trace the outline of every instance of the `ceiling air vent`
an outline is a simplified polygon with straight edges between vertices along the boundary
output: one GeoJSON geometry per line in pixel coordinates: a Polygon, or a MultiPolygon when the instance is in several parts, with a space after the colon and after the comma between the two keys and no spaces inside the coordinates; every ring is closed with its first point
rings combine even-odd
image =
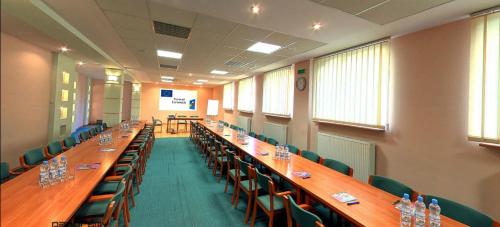
{"type": "Polygon", "coordinates": [[[161,69],[162,68],[177,69],[177,66],[164,64],[160,64],[161,69]]]}
{"type": "Polygon", "coordinates": [[[244,65],[244,63],[236,61],[228,61],[224,63],[224,65],[232,67],[240,67],[244,65]]]}
{"type": "Polygon", "coordinates": [[[191,28],[184,27],[166,23],[161,22],[157,21],[154,21],[154,27],[155,33],[165,35],[186,39],[188,38],[191,30],[191,28]]]}

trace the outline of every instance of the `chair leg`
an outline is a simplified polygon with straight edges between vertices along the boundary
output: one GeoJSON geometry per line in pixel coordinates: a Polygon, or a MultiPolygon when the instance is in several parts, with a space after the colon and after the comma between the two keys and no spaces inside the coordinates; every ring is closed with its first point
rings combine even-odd
{"type": "Polygon", "coordinates": [[[247,224],[249,220],[251,208],[252,196],[253,192],[251,192],[246,196],[248,197],[247,208],[245,216],[245,224],[247,224]]]}
{"type": "Polygon", "coordinates": [[[236,193],[234,206],[236,209],[238,204],[240,191],[239,183],[238,181],[238,185],[236,189],[236,193]]]}
{"type": "Polygon", "coordinates": [[[254,200],[253,211],[252,216],[251,227],[253,227],[255,223],[257,208],[258,204],[257,203],[257,196],[254,200]]]}
{"type": "Polygon", "coordinates": [[[221,163],[220,170],[220,174],[218,178],[218,182],[220,182],[221,179],[223,174],[224,167],[224,163],[221,163]]]}
{"type": "Polygon", "coordinates": [[[269,220],[268,227],[273,227],[274,217],[274,213],[275,212],[271,211],[269,216],[269,220]]]}
{"type": "Polygon", "coordinates": [[[228,186],[230,177],[229,178],[229,174],[226,174],[226,181],[224,193],[227,193],[228,186]]]}
{"type": "Polygon", "coordinates": [[[131,199],[133,208],[134,206],[135,208],[135,201],[133,189],[133,183],[130,184],[129,192],[131,199]]]}
{"type": "Polygon", "coordinates": [[[231,203],[234,204],[235,198],[237,187],[239,183],[239,182],[236,178],[234,181],[233,192],[232,199],[231,203]]]}

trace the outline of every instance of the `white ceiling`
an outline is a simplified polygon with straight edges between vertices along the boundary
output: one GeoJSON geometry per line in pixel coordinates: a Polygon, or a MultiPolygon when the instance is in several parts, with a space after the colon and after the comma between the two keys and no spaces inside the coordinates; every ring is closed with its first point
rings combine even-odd
{"type": "MultiPolygon", "coordinates": [[[[59,26],[46,15],[37,10],[29,1],[2,0],[2,31],[13,35],[37,31],[49,38],[42,39],[32,35],[24,38],[51,48],[57,43],[67,44],[80,58],[110,66],[127,68],[134,80],[145,82],[159,82],[159,76],[167,74],[177,77],[176,83],[189,84],[198,79],[202,78],[210,80],[209,84],[213,85],[280,67],[291,63],[388,36],[397,36],[445,23],[464,17],[472,12],[498,5],[498,0],[400,0],[262,0],[258,1],[240,0],[109,0],[83,1],[43,0],[46,4],[107,54],[108,58],[96,55],[96,51],[80,42],[75,35],[59,26]],[[191,33],[188,39],[183,39],[157,34],[153,32],[152,19],[191,28],[191,33]],[[263,41],[289,47],[269,55],[253,53],[244,50],[257,41],[263,41]],[[174,61],[156,57],[156,49],[178,50],[184,54],[182,60],[174,61]],[[216,67],[233,73],[228,76],[218,76],[214,78],[208,72],[216,67]],[[159,69],[159,63],[179,65],[176,71],[159,69]],[[257,15],[250,13],[251,2],[257,2],[261,9],[261,13],[257,15]],[[320,31],[313,31],[311,27],[316,21],[324,25],[320,31]],[[4,13],[16,18],[4,23],[4,13]],[[239,66],[245,67],[230,67],[223,64],[228,61],[239,66]],[[24,26],[17,26],[19,21],[34,28],[28,29],[24,26]]],[[[94,74],[99,73],[94,64],[88,64],[89,70],[84,72],[94,74]]]]}

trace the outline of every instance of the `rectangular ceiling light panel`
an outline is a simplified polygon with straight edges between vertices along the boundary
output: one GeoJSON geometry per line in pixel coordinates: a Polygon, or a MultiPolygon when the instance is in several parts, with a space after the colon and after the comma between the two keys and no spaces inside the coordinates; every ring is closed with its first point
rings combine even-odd
{"type": "Polygon", "coordinates": [[[177,59],[181,59],[182,57],[182,53],[175,52],[171,51],[161,50],[157,50],[157,55],[161,57],[177,59]]]}
{"type": "Polygon", "coordinates": [[[253,52],[263,53],[266,54],[270,54],[276,51],[282,47],[280,46],[266,43],[260,42],[258,42],[248,48],[247,50],[253,52]]]}

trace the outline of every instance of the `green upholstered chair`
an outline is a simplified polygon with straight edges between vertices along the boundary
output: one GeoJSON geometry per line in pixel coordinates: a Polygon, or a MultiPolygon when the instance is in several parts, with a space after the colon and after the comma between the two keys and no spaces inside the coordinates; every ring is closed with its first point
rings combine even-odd
{"type": "Polygon", "coordinates": [[[61,141],[55,141],[51,143],[47,146],[46,152],[46,156],[50,158],[54,157],[63,152],[63,147],[61,141]]]}
{"type": "Polygon", "coordinates": [[[97,125],[95,128],[97,133],[99,134],[103,132],[103,126],[101,125],[97,125]]]}
{"type": "Polygon", "coordinates": [[[490,227],[494,226],[494,222],[492,218],[476,210],[469,207],[450,200],[444,198],[431,195],[424,195],[425,201],[427,208],[433,199],[437,199],[439,205],[441,209],[441,214],[458,221],[469,226],[474,227],[490,227]]]}
{"type": "Polygon", "coordinates": [[[108,128],[107,123],[105,122],[102,123],[103,130],[109,129],[108,128]]]}
{"type": "Polygon", "coordinates": [[[296,146],[288,144],[286,146],[288,147],[290,152],[295,154],[297,155],[299,154],[299,150],[296,146]]]}
{"type": "Polygon", "coordinates": [[[309,204],[304,204],[298,205],[290,195],[283,196],[284,205],[286,209],[287,215],[287,220],[288,226],[293,226],[293,220],[297,224],[302,227],[323,227],[322,219],[313,213],[309,211],[313,209],[309,204]]]}
{"type": "Polygon", "coordinates": [[[322,164],[327,167],[332,169],[338,172],[342,173],[346,175],[351,176],[353,175],[353,169],[347,165],[342,162],[332,159],[324,159],[322,164]]]}
{"type": "Polygon", "coordinates": [[[415,192],[409,187],[395,180],[381,176],[373,175],[372,174],[369,178],[369,184],[380,189],[399,197],[402,197],[404,193],[406,193],[411,196],[410,197],[413,201],[416,197],[418,193],[415,192]]]}
{"type": "Polygon", "coordinates": [[[248,133],[248,135],[254,138],[256,138],[256,136],[257,136],[255,132],[252,131],[248,133]]]}
{"type": "Polygon", "coordinates": [[[238,186],[236,190],[235,201],[234,206],[237,207],[239,199],[240,191],[243,191],[246,195],[248,199],[246,212],[245,217],[245,223],[247,225],[251,209],[251,202],[254,195],[254,191],[261,189],[254,181],[254,176],[255,169],[251,163],[246,162],[242,160],[238,157],[236,157],[238,168],[241,172],[237,171],[238,175],[238,186]]]}
{"type": "Polygon", "coordinates": [[[283,212],[285,211],[283,200],[283,196],[293,193],[289,191],[286,192],[278,193],[275,190],[274,184],[272,180],[269,176],[260,173],[258,169],[255,169],[254,172],[255,176],[254,178],[255,184],[259,186],[262,190],[256,190],[255,192],[253,209],[251,226],[254,226],[257,210],[259,206],[269,218],[269,226],[272,226],[274,221],[274,217],[276,213],[283,212]]]}
{"type": "Polygon", "coordinates": [[[278,141],[276,141],[276,140],[272,138],[268,138],[267,140],[267,144],[268,143],[275,146],[278,145],[278,141]]]}
{"type": "Polygon", "coordinates": [[[235,160],[236,155],[234,151],[228,150],[226,151],[227,157],[227,161],[226,163],[227,167],[226,181],[225,188],[224,192],[227,193],[227,191],[230,180],[234,183],[233,192],[231,203],[233,204],[234,202],[234,197],[236,193],[235,193],[238,181],[238,175],[237,171],[241,174],[240,170],[236,168],[238,166],[235,164],[236,158],[235,160]]]}
{"type": "Polygon", "coordinates": [[[126,187],[126,180],[121,180],[117,187],[116,191],[112,194],[100,195],[91,196],[77,211],[73,217],[78,221],[93,221],[99,220],[104,226],[110,226],[110,220],[112,216],[115,221],[119,221],[120,214],[123,214],[124,221],[126,222],[126,226],[128,226],[128,221],[126,212],[123,207],[124,203],[123,201],[124,194],[126,187]]]}
{"type": "Polygon", "coordinates": [[[301,150],[301,156],[305,158],[314,162],[319,163],[321,161],[321,157],[317,154],[313,152],[307,150],[303,150],[302,152],[301,150]]]}
{"type": "Polygon", "coordinates": [[[163,132],[162,125],[163,127],[163,124],[161,120],[159,119],[155,119],[152,115],[152,119],[153,129],[154,131],[156,127],[159,126],[160,126],[160,132],[163,132]]]}
{"type": "Polygon", "coordinates": [[[128,164],[115,164],[115,170],[112,176],[108,176],[94,188],[92,194],[95,195],[111,194],[115,193],[118,189],[121,180],[126,180],[126,187],[124,193],[124,204],[123,204],[127,218],[130,222],[129,201],[129,197],[132,202],[132,206],[135,207],[135,202],[133,190],[133,167],[128,164]]]}
{"type": "MultiPolygon", "coordinates": [[[[179,125],[183,125],[186,132],[187,132],[187,121],[185,120],[178,120],[177,123],[177,132],[179,132],[179,125]]],[[[176,117],[182,118],[186,118],[188,116],[184,115],[180,115],[176,117]]]]}
{"type": "Polygon", "coordinates": [[[229,123],[228,122],[224,122],[224,126],[227,127],[229,126],[229,123]]]}
{"type": "Polygon", "coordinates": [[[42,163],[46,159],[44,155],[44,149],[42,148],[36,148],[26,152],[19,158],[21,167],[22,167],[26,169],[30,169],[42,163]]]}
{"type": "Polygon", "coordinates": [[[265,142],[267,141],[267,137],[265,135],[261,134],[260,133],[257,137],[258,140],[265,142]]]}
{"type": "Polygon", "coordinates": [[[0,169],[1,183],[3,183],[13,178],[9,170],[9,166],[8,163],[4,162],[1,162],[0,165],[0,169]]]}
{"type": "Polygon", "coordinates": [[[213,174],[214,176],[217,175],[218,168],[220,173],[218,177],[218,181],[219,183],[221,179],[223,174],[223,170],[226,165],[227,167],[227,153],[223,146],[222,142],[216,141],[215,144],[215,151],[214,158],[215,156],[215,161],[213,169],[213,174]]]}
{"type": "Polygon", "coordinates": [[[91,128],[89,131],[90,136],[93,137],[97,135],[97,131],[96,128],[91,128]]]}
{"type": "Polygon", "coordinates": [[[238,127],[235,125],[231,124],[229,127],[234,130],[236,130],[238,127]]]}
{"type": "Polygon", "coordinates": [[[87,131],[83,131],[79,133],[79,138],[81,142],[86,141],[90,139],[90,133],[87,131]]]}
{"type": "Polygon", "coordinates": [[[71,148],[75,147],[77,144],[76,140],[71,136],[67,137],[63,140],[64,149],[63,147],[64,150],[69,150],[71,148]]]}

